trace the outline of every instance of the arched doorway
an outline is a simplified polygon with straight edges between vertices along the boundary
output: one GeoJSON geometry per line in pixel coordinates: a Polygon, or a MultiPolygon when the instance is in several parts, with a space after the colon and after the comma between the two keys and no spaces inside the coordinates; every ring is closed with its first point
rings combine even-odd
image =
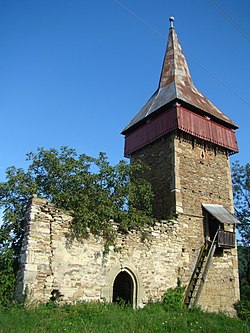
{"type": "Polygon", "coordinates": [[[122,303],[134,305],[133,303],[134,285],[133,280],[131,276],[128,272],[124,271],[121,271],[116,277],[114,281],[113,288],[113,302],[118,303],[122,303]]]}

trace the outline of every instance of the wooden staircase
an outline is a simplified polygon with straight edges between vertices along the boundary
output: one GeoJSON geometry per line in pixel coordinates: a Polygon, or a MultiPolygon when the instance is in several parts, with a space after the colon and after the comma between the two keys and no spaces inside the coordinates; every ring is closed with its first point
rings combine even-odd
{"type": "Polygon", "coordinates": [[[184,302],[188,307],[197,306],[203,287],[205,283],[208,272],[211,265],[212,260],[217,244],[218,229],[212,242],[206,242],[202,247],[199,254],[196,264],[195,268],[186,291],[186,295],[184,301],[184,302]]]}

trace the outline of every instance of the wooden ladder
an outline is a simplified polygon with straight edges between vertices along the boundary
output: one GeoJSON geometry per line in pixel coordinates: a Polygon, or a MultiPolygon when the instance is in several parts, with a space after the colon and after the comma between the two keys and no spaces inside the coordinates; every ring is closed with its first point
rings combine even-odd
{"type": "Polygon", "coordinates": [[[212,259],[217,245],[216,240],[217,240],[218,230],[217,231],[212,242],[206,242],[202,247],[199,254],[196,264],[195,268],[186,291],[186,295],[184,301],[184,302],[188,307],[197,306],[200,296],[206,280],[209,269],[211,265],[212,259]]]}

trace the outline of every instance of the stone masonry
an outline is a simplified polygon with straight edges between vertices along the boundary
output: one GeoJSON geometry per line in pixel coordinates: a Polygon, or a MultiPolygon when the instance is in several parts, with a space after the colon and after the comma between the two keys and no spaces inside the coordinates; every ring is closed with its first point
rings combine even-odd
{"type": "MultiPolygon", "coordinates": [[[[112,302],[114,280],[120,272],[125,271],[130,275],[133,282],[133,306],[142,306],[150,300],[159,300],[169,287],[177,287],[177,279],[181,280],[184,287],[188,284],[195,266],[200,249],[204,243],[207,236],[201,203],[223,203],[228,209],[232,210],[231,186],[228,156],[222,151],[216,150],[212,147],[204,147],[201,142],[194,142],[187,136],[170,135],[157,142],[158,154],[163,160],[159,159],[159,166],[169,165],[164,169],[167,175],[162,174],[162,184],[169,188],[170,198],[165,198],[166,202],[176,203],[174,215],[158,223],[147,231],[148,237],[143,243],[140,233],[132,231],[127,234],[118,234],[117,243],[121,250],[117,253],[112,250],[105,256],[103,255],[104,243],[102,238],[91,235],[86,239],[72,241],[69,236],[69,224],[72,218],[45,200],[34,197],[31,202],[27,218],[28,222],[22,252],[20,258],[21,269],[19,274],[18,295],[22,294],[27,286],[31,301],[46,302],[50,299],[52,290],[59,290],[63,295],[63,302],[107,300],[112,302]],[[165,152],[161,153],[160,145],[165,152]],[[174,173],[171,164],[175,165],[174,173]],[[165,185],[163,179],[167,179],[165,185]]],[[[199,303],[202,308],[211,311],[222,311],[233,313],[233,305],[239,298],[238,272],[237,265],[237,247],[230,249],[223,249],[222,253],[214,256],[212,263],[199,303]]],[[[151,146],[147,146],[148,154],[144,150],[140,156],[141,160],[147,155],[147,162],[154,161],[154,155],[150,153],[151,146]]],[[[226,225],[225,230],[233,231],[233,225],[226,225]]],[[[151,168],[157,173],[157,167],[152,163],[151,168]]],[[[139,151],[135,157],[139,159],[139,151]]],[[[160,212],[163,218],[165,212],[160,212]]]]}
{"type": "Polygon", "coordinates": [[[132,276],[135,288],[133,298],[133,306],[141,306],[152,299],[159,300],[168,288],[176,286],[179,272],[182,265],[182,241],[178,237],[178,223],[174,221],[164,221],[147,230],[149,235],[146,241],[142,242],[140,233],[132,231],[125,235],[118,234],[117,245],[122,249],[117,253],[112,250],[107,255],[103,255],[104,243],[102,238],[91,235],[86,239],[79,241],[75,240],[71,241],[69,235],[69,224],[71,217],[55,207],[46,200],[34,197],[31,202],[30,209],[28,213],[28,222],[22,252],[20,258],[21,269],[19,273],[19,282],[17,288],[18,294],[21,295],[27,286],[30,301],[46,302],[50,299],[52,290],[59,290],[64,295],[63,302],[107,300],[112,301],[113,286],[114,280],[119,272],[126,271],[132,276]]]}
{"type": "MultiPolygon", "coordinates": [[[[156,216],[166,219],[175,216],[178,224],[178,237],[181,241],[182,247],[182,263],[180,267],[180,276],[184,285],[188,284],[195,266],[200,248],[208,237],[205,222],[205,218],[202,204],[210,203],[223,205],[233,214],[233,201],[229,157],[225,150],[182,132],[176,132],[161,138],[151,144],[146,146],[132,154],[131,161],[138,159],[149,165],[151,169],[145,177],[151,182],[155,194],[154,209],[156,216]]],[[[233,305],[239,298],[239,283],[238,270],[237,247],[230,249],[223,249],[219,256],[215,255],[199,303],[202,307],[208,310],[218,310],[233,311],[233,305]]],[[[224,231],[235,231],[235,225],[224,225],[224,231]]]]}

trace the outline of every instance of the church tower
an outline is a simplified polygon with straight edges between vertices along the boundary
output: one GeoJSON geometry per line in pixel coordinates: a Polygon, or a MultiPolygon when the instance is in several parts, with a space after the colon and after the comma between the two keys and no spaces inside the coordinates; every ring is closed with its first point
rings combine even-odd
{"type": "Polygon", "coordinates": [[[239,127],[215,106],[194,86],[187,63],[180,44],[174,26],[174,18],[171,17],[167,47],[157,90],[121,133],[125,135],[125,156],[131,158],[131,164],[135,160],[140,160],[151,167],[145,177],[151,182],[154,194],[153,208],[155,217],[161,220],[167,220],[175,218],[178,224],[178,236],[181,241],[183,261],[180,275],[187,288],[186,303],[206,305],[212,302],[215,307],[222,308],[227,307],[229,291],[232,302],[237,301],[239,294],[235,232],[235,226],[238,222],[233,215],[233,200],[229,156],[238,152],[235,130],[239,127]],[[208,277],[205,286],[201,285],[197,278],[204,280],[208,277]],[[221,288],[224,283],[229,284],[230,288],[221,288]],[[200,271],[199,266],[203,266],[200,271]]]}
{"type": "Polygon", "coordinates": [[[69,239],[70,229],[73,217],[44,199],[32,197],[27,213],[27,222],[20,259],[20,270],[17,281],[17,294],[20,298],[27,286],[31,300],[47,303],[56,294],[63,294],[63,302],[88,301],[104,301],[115,302],[120,299],[138,308],[150,302],[160,300],[169,288],[175,288],[180,281],[185,290],[185,302],[187,306],[197,305],[208,311],[223,311],[235,315],[234,305],[239,299],[238,261],[235,234],[235,225],[239,223],[233,214],[233,200],[229,156],[238,151],[235,133],[236,125],[195,88],[184,56],[173,25],[173,18],[170,18],[170,28],[167,47],[160,78],[158,89],[140,111],[123,131],[125,138],[125,155],[130,157],[131,161],[140,160],[149,165],[150,169],[145,176],[151,182],[154,193],[153,211],[159,221],[145,229],[147,236],[143,242],[139,230],[130,230],[126,233],[121,233],[117,228],[117,224],[111,224],[117,231],[117,247],[121,251],[115,251],[111,246],[109,253],[104,256],[104,239],[90,233],[86,239],[69,239]]]}

